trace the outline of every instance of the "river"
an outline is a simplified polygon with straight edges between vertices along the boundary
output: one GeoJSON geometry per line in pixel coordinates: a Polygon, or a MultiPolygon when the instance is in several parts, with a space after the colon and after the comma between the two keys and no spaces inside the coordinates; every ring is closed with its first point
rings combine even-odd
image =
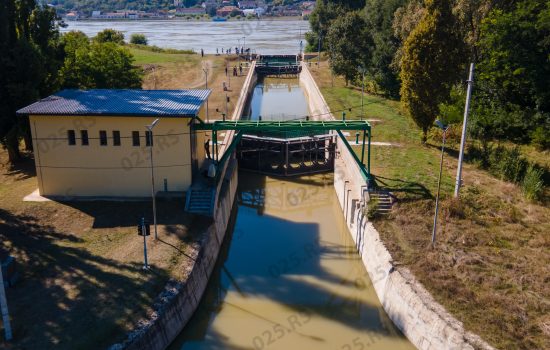
{"type": "Polygon", "coordinates": [[[189,349],[305,349],[339,349],[344,350],[415,349],[392,323],[381,306],[344,222],[332,183],[332,174],[326,174],[283,180],[242,172],[239,181],[237,214],[233,229],[229,231],[217,264],[199,308],[185,329],[171,346],[170,350],[189,349]]]}
{"type": "Polygon", "coordinates": [[[309,31],[309,22],[301,20],[275,20],[268,18],[260,20],[219,22],[205,21],[163,20],[91,21],[67,21],[68,27],[61,29],[62,33],[73,30],[80,30],[90,37],[94,36],[103,29],[110,28],[124,32],[127,41],[133,33],[140,33],[146,36],[150,44],[165,48],[186,49],[198,51],[204,49],[206,53],[215,53],[217,48],[219,49],[246,45],[259,54],[298,54],[300,49],[300,41],[302,40],[305,46],[304,33],[309,31]]]}

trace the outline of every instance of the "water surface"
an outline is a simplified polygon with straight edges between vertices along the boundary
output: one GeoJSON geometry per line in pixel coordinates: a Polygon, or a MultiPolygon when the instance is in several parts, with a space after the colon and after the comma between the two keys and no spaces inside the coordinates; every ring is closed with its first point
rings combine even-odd
{"type": "Polygon", "coordinates": [[[345,227],[332,184],[332,175],[328,174],[297,178],[291,182],[240,172],[237,214],[233,229],[229,231],[216,268],[197,311],[186,328],[169,349],[365,349],[414,349],[390,321],[379,302],[349,233],[345,227]]]}
{"type": "Polygon", "coordinates": [[[247,110],[243,119],[256,120],[261,116],[263,120],[288,120],[303,119],[309,114],[309,110],[305,94],[299,83],[299,78],[272,78],[268,77],[259,80],[253,91],[247,110]]]}
{"type": "Polygon", "coordinates": [[[162,20],[90,21],[67,21],[68,27],[60,29],[62,32],[77,30],[83,31],[87,36],[94,36],[100,31],[107,28],[115,29],[124,32],[127,41],[133,33],[140,33],[146,36],[150,44],[166,48],[185,49],[194,50],[199,53],[202,47],[206,53],[215,53],[217,49],[227,48],[245,45],[260,54],[299,54],[301,39],[305,46],[304,33],[309,31],[309,22],[301,20],[275,20],[268,18],[260,20],[218,22],[206,21],[162,20]]]}

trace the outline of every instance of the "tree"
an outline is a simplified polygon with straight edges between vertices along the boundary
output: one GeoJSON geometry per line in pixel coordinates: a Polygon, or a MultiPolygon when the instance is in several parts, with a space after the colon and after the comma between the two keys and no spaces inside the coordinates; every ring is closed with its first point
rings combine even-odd
{"type": "Polygon", "coordinates": [[[20,138],[24,137],[27,148],[31,148],[30,134],[26,118],[17,117],[15,112],[19,109],[50,93],[58,86],[57,71],[62,61],[62,52],[59,45],[59,36],[54,9],[47,7],[37,6],[34,0],[17,1],[13,0],[4,0],[0,4],[0,59],[0,142],[8,151],[9,160],[12,164],[20,158],[19,147],[20,138]]]}
{"type": "Polygon", "coordinates": [[[144,34],[140,34],[134,33],[136,34],[132,34],[130,39],[130,43],[140,45],[147,45],[148,43],[148,41],[145,35],[144,34]]]}
{"type": "Polygon", "coordinates": [[[124,44],[124,35],[122,32],[114,30],[115,29],[105,29],[97,34],[93,39],[95,42],[102,43],[110,42],[122,45],[124,44]]]}
{"type": "Polygon", "coordinates": [[[369,59],[370,48],[372,47],[372,39],[369,33],[366,29],[366,24],[364,19],[358,11],[354,11],[349,13],[334,20],[328,32],[327,41],[331,69],[336,74],[344,76],[346,84],[354,79],[357,75],[359,66],[365,66],[369,59]]]}
{"type": "Polygon", "coordinates": [[[365,13],[366,27],[372,37],[373,43],[371,50],[371,57],[368,63],[368,71],[371,78],[391,97],[399,97],[400,84],[397,70],[392,69],[391,65],[397,51],[401,45],[401,40],[395,36],[392,25],[393,25],[395,11],[405,4],[406,0],[368,0],[365,9],[365,13]]]}
{"type": "Polygon", "coordinates": [[[309,19],[311,31],[305,34],[308,45],[305,50],[312,51],[317,51],[320,43],[321,47],[321,50],[325,50],[326,46],[322,39],[326,36],[330,28],[331,24],[335,19],[346,15],[346,9],[339,5],[327,0],[319,0],[309,19]]]}
{"type": "Polygon", "coordinates": [[[134,58],[127,49],[112,42],[100,43],[102,42],[90,42],[86,36],[81,32],[69,32],[63,36],[66,57],[64,65],[60,72],[63,83],[63,87],[68,88],[88,89],[93,88],[140,88],[142,81],[142,70],[133,65],[134,58]]]}
{"type": "Polygon", "coordinates": [[[512,104],[542,112],[550,112],[550,17],[550,1],[540,0],[525,0],[520,2],[510,11],[498,9],[491,13],[482,25],[479,46],[481,56],[479,64],[479,78],[484,81],[493,92],[493,97],[503,104],[512,104]]]}
{"type": "Polygon", "coordinates": [[[458,74],[462,71],[463,43],[456,30],[456,19],[452,13],[450,0],[426,0],[426,12],[421,21],[405,41],[401,66],[401,77],[402,83],[401,90],[402,104],[415,122],[423,131],[422,141],[427,141],[427,133],[439,113],[439,104],[446,101],[449,97],[449,93],[452,86],[458,79],[458,74]]]}

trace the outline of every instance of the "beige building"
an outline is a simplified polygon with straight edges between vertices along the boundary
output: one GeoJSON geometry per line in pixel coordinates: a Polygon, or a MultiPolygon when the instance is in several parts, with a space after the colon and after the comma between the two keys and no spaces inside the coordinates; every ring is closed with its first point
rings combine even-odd
{"type": "Polygon", "coordinates": [[[205,132],[192,132],[190,125],[194,117],[204,119],[205,109],[204,104],[211,90],[172,90],[168,91],[154,90],[64,90],[18,111],[19,115],[28,115],[32,134],[38,184],[40,195],[50,197],[145,197],[151,195],[151,172],[150,153],[152,149],[156,192],[184,192],[191,184],[193,175],[198,173],[205,160],[205,132]],[[153,129],[152,148],[146,126],[151,124],[155,119],[160,119],[153,129]]]}

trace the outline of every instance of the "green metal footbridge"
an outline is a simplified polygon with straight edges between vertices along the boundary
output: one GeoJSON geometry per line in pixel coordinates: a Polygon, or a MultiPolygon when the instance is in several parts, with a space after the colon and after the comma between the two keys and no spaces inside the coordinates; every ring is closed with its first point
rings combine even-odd
{"type": "Polygon", "coordinates": [[[242,120],[234,121],[217,121],[210,123],[206,123],[196,117],[196,122],[192,125],[195,130],[203,130],[212,131],[213,149],[213,158],[216,160],[218,167],[222,167],[238,144],[244,134],[256,134],[283,133],[288,132],[308,134],[323,133],[335,131],[351,153],[360,169],[363,178],[369,183],[371,179],[370,165],[371,161],[371,125],[367,121],[349,120],[311,121],[303,120],[281,121],[246,121],[242,120]],[[226,149],[221,158],[219,157],[217,143],[217,131],[233,130],[238,132],[231,143],[226,149]],[[355,131],[362,132],[362,146],[360,158],[354,151],[342,131],[355,131]],[[367,160],[365,166],[365,143],[367,146],[367,160]]]}

